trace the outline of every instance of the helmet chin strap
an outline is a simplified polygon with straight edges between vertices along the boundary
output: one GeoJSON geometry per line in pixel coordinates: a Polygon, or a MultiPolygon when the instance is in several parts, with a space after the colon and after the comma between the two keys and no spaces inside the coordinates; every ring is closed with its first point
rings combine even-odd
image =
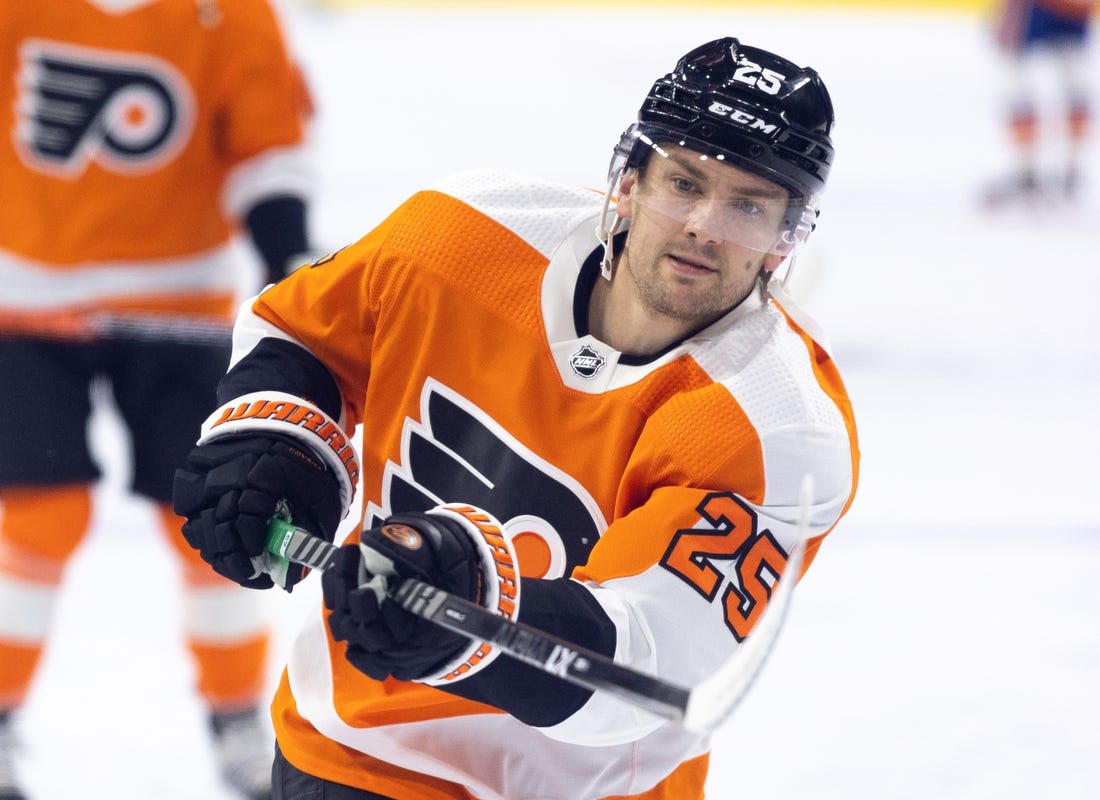
{"type": "Polygon", "coordinates": [[[611,179],[605,194],[598,224],[596,234],[603,248],[603,256],[601,262],[601,275],[607,280],[611,280],[614,266],[613,239],[620,229],[622,224],[622,219],[615,211],[614,218],[609,226],[608,220],[612,198],[619,185],[624,170],[620,169],[611,179]]]}

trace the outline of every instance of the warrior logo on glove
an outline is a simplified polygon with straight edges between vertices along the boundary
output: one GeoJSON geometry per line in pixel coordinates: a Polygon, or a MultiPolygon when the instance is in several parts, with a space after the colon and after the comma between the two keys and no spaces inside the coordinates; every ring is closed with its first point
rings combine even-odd
{"type": "MultiPolygon", "coordinates": [[[[457,523],[473,543],[480,565],[478,576],[480,604],[505,618],[515,620],[518,616],[520,597],[520,584],[514,548],[499,522],[487,512],[472,506],[461,504],[445,504],[430,510],[436,518],[449,517],[457,523]]],[[[474,642],[442,669],[431,675],[420,678],[421,682],[437,685],[466,677],[484,668],[500,653],[489,644],[484,642],[474,642]]],[[[421,534],[413,532],[419,540],[421,534]]]]}

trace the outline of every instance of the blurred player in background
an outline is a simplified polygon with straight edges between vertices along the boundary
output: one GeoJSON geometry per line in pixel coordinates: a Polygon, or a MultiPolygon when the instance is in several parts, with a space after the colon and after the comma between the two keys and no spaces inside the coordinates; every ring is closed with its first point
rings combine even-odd
{"type": "Polygon", "coordinates": [[[1018,200],[1058,199],[1075,200],[1082,184],[1082,150],[1092,123],[1093,76],[1089,74],[1087,56],[1090,21],[1098,5],[1097,0],[1007,0],[999,6],[996,27],[996,42],[1004,61],[1006,122],[1015,162],[1009,174],[986,190],[986,204],[995,207],[1018,200]],[[1052,69],[1057,80],[1053,86],[1042,79],[1044,67],[1052,69]],[[1051,115],[1042,113],[1045,106],[1057,110],[1051,115]],[[1047,174],[1045,164],[1057,165],[1047,174]]]}
{"type": "MultiPolygon", "coordinates": [[[[44,647],[67,563],[90,527],[93,485],[101,474],[87,446],[90,384],[107,382],[132,440],[133,493],[152,502],[168,540],[182,556],[186,642],[194,656],[223,777],[249,799],[270,797],[270,724],[258,708],[264,689],[269,621],[254,595],[210,572],[179,534],[182,522],[169,506],[173,470],[193,445],[230,355],[228,327],[240,289],[252,291],[236,237],[245,230],[263,261],[263,282],[279,280],[308,248],[306,202],[310,180],[303,146],[310,99],[268,0],[53,0],[0,3],[0,407],[0,673],[0,799],[24,798],[13,773],[13,713],[25,700],[44,647]]],[[[133,565],[121,565],[110,580],[123,580],[133,565]]]]}
{"type": "Polygon", "coordinates": [[[854,496],[859,457],[851,408],[836,367],[774,275],[811,231],[833,157],[831,99],[816,71],[727,37],[697,47],[657,80],[613,153],[606,193],[493,170],[460,173],[416,194],[358,242],[289,276],[242,307],[235,330],[234,365],[218,387],[220,404],[175,480],[174,507],[188,519],[183,533],[217,571],[249,587],[293,586],[302,570],[270,575],[261,561],[268,520],[285,504],[294,522],[331,541],[362,477],[362,524],[321,577],[324,601],[296,641],[272,707],[277,737],[273,795],[281,800],[482,800],[701,799],[711,740],[601,693],[577,687],[404,612],[382,589],[389,580],[413,576],[641,670],[693,687],[728,659],[754,626],[795,542],[808,534],[811,559],[854,496]],[[807,531],[799,530],[799,487],[807,473],[815,478],[807,531]],[[360,421],[363,452],[358,458],[349,439],[360,421]]]}

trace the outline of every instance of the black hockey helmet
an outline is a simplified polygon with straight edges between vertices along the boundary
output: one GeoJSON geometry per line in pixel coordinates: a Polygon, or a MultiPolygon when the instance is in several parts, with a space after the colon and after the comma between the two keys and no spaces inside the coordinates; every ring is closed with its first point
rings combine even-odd
{"type": "Polygon", "coordinates": [[[674,71],[655,81],[634,123],[623,133],[610,164],[609,179],[613,184],[625,168],[641,166],[661,143],[675,143],[745,168],[786,188],[796,202],[812,208],[825,185],[835,152],[829,135],[835,120],[830,95],[817,72],[761,49],[741,45],[737,38],[727,37],[704,44],[679,59],[674,71]]]}

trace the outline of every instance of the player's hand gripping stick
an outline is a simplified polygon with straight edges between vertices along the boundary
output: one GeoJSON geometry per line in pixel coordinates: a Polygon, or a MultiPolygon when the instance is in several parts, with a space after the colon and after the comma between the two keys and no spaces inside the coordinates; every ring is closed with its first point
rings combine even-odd
{"type": "MultiPolygon", "coordinates": [[[[524,624],[501,617],[486,609],[419,580],[407,579],[391,586],[387,596],[406,610],[472,640],[488,642],[500,648],[502,652],[561,679],[592,690],[608,692],[647,711],[679,722],[687,729],[699,733],[713,730],[731,713],[748,690],[769,655],[784,622],[793,589],[801,570],[813,483],[808,476],[802,488],[799,528],[802,535],[788,556],[786,567],[751,635],[717,671],[692,690],[616,663],[611,659],[524,624]]],[[[274,570],[290,562],[322,571],[329,566],[338,547],[281,518],[270,521],[267,544],[274,570]]]]}

